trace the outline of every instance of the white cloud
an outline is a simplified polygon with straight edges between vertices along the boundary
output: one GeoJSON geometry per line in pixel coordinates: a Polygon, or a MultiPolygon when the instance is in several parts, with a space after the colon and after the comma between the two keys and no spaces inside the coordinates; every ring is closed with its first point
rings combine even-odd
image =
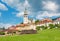
{"type": "Polygon", "coordinates": [[[0,3],[0,10],[8,10],[8,8],[6,8],[6,6],[4,4],[0,3]]]}
{"type": "Polygon", "coordinates": [[[13,25],[11,24],[5,24],[5,28],[7,28],[13,25]]]}
{"type": "Polygon", "coordinates": [[[49,1],[45,1],[41,2],[43,3],[43,9],[53,11],[57,11],[59,7],[55,2],[49,1]]]}
{"type": "Polygon", "coordinates": [[[8,5],[12,7],[13,8],[14,8],[18,11],[20,12],[16,13],[15,12],[16,17],[20,17],[24,15],[25,6],[27,9],[27,13],[30,14],[30,9],[28,9],[32,7],[30,5],[28,1],[29,0],[23,0],[26,2],[22,3],[24,2],[20,2],[20,0],[1,0],[4,2],[8,5]]]}
{"type": "Polygon", "coordinates": [[[16,5],[16,9],[21,12],[23,12],[25,8],[25,7],[29,10],[30,7],[31,9],[30,3],[29,5],[28,0],[24,0],[26,1],[23,3],[19,3],[16,5]]]}
{"type": "Polygon", "coordinates": [[[28,8],[29,7],[31,7],[29,3],[28,4],[28,0],[25,0],[24,6],[28,8]]]}
{"type": "Polygon", "coordinates": [[[18,17],[20,17],[24,15],[24,12],[21,12],[15,15],[18,17]]]}
{"type": "Polygon", "coordinates": [[[12,7],[16,6],[19,2],[19,0],[1,0],[8,5],[10,5],[12,7]]]}
{"type": "Polygon", "coordinates": [[[8,24],[0,23],[0,26],[1,28],[4,27],[7,29],[9,27],[13,25],[11,24],[10,24],[6,23],[8,24]]]}
{"type": "Polygon", "coordinates": [[[56,2],[54,2],[51,0],[45,0],[47,1],[42,1],[43,7],[42,9],[46,11],[39,11],[37,16],[35,17],[38,19],[43,19],[48,17],[59,16],[60,16],[60,13],[57,13],[59,6],[56,2]]]}
{"type": "Polygon", "coordinates": [[[51,17],[56,16],[60,16],[60,13],[50,12],[46,11],[42,11],[42,14],[41,12],[35,17],[38,19],[44,19],[44,17],[51,17]]]}
{"type": "Polygon", "coordinates": [[[1,0],[13,8],[15,8],[17,10],[22,12],[24,9],[26,4],[27,6],[25,7],[30,7],[29,2],[28,4],[28,0],[25,0],[25,3],[21,2],[19,1],[21,0],[1,0]]]}
{"type": "Polygon", "coordinates": [[[17,9],[15,10],[21,11],[22,10],[24,6],[23,5],[20,1],[21,0],[1,0],[11,7],[17,9]]]}
{"type": "Polygon", "coordinates": [[[28,14],[30,11],[29,12],[30,9],[29,8],[31,7],[28,1],[29,0],[25,0],[25,2],[23,3],[19,1],[21,0],[1,0],[6,3],[13,8],[14,8],[20,12],[16,13],[17,18],[18,17],[23,16],[25,7],[28,9],[28,14]]]}

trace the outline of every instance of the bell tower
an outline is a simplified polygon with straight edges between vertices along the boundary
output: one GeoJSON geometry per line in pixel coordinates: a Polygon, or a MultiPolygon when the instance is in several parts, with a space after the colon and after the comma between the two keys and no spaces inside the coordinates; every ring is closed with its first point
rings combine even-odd
{"type": "Polygon", "coordinates": [[[24,24],[28,24],[28,13],[26,8],[25,7],[24,14],[24,24]]]}
{"type": "Polygon", "coordinates": [[[29,20],[28,19],[28,11],[27,10],[28,2],[29,1],[25,0],[24,7],[25,8],[24,11],[24,22],[22,23],[27,24],[28,24],[29,20]]]}

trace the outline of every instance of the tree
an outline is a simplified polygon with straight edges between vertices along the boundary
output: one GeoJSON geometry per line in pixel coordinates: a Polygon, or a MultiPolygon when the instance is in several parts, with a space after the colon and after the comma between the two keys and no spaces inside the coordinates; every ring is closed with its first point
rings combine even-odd
{"type": "Polygon", "coordinates": [[[60,24],[55,24],[56,27],[60,28],[60,24]]]}
{"type": "Polygon", "coordinates": [[[45,26],[44,29],[47,29],[49,27],[45,26]]]}
{"type": "Polygon", "coordinates": [[[36,29],[39,30],[40,30],[40,26],[37,26],[36,29]]]}
{"type": "Polygon", "coordinates": [[[41,26],[37,26],[36,29],[39,30],[46,29],[48,27],[41,26]]]}
{"type": "Polygon", "coordinates": [[[55,25],[51,24],[49,24],[50,29],[55,28],[55,25]]]}
{"type": "Polygon", "coordinates": [[[0,35],[5,35],[5,33],[4,32],[0,32],[0,35]]]}
{"type": "Polygon", "coordinates": [[[40,21],[38,20],[36,20],[35,23],[36,24],[40,21]]]}
{"type": "Polygon", "coordinates": [[[44,26],[40,26],[40,28],[45,29],[45,27],[44,26]]]}
{"type": "Polygon", "coordinates": [[[1,28],[4,30],[5,30],[5,27],[1,28]]]}

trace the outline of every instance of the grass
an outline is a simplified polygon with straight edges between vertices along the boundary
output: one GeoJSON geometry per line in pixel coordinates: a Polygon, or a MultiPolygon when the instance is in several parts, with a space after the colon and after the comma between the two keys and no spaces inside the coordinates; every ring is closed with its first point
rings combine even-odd
{"type": "Polygon", "coordinates": [[[47,28],[46,30],[40,31],[39,30],[37,34],[29,34],[19,35],[7,36],[0,36],[0,41],[60,41],[60,29],[50,29],[48,30],[47,28]]]}

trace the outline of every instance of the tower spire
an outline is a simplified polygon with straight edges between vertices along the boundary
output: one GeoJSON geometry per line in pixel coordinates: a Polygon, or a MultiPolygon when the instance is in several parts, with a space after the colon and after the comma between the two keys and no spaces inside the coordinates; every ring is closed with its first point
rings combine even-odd
{"type": "Polygon", "coordinates": [[[24,14],[27,15],[28,13],[27,12],[27,8],[25,6],[24,14]]]}
{"type": "Polygon", "coordinates": [[[28,0],[25,0],[25,4],[24,15],[24,24],[27,24],[28,22],[28,17],[27,8],[26,5],[27,7],[26,3],[27,5],[26,1],[28,0]]]}
{"type": "Polygon", "coordinates": [[[28,14],[27,12],[27,8],[28,4],[27,6],[28,2],[29,1],[25,0],[24,7],[25,7],[24,12],[24,14],[28,14]]]}

